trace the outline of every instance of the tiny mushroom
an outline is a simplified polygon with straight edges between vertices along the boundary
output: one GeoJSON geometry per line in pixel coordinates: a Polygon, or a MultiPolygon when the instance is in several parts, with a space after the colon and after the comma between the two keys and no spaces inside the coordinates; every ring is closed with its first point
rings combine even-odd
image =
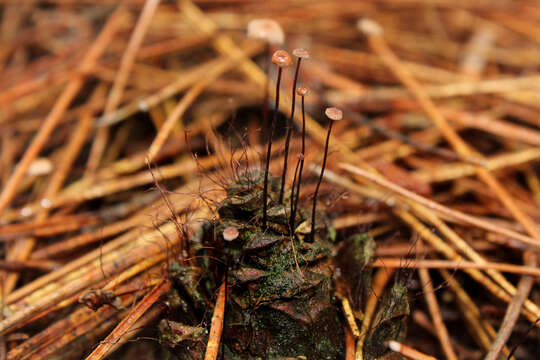
{"type": "Polygon", "coordinates": [[[292,64],[292,60],[288,52],[284,50],[278,50],[273,53],[272,58],[272,62],[276,65],[281,68],[290,66],[292,64]]]}
{"type": "Polygon", "coordinates": [[[297,94],[300,96],[304,96],[308,94],[309,90],[309,88],[305,86],[302,86],[297,88],[297,94]]]}
{"type": "Polygon", "coordinates": [[[247,36],[251,38],[265,41],[271,44],[283,44],[285,37],[284,33],[280,25],[276,21],[269,19],[253,19],[248,23],[247,28],[247,36]]]}
{"type": "Polygon", "coordinates": [[[358,30],[366,35],[370,36],[375,35],[373,36],[378,36],[382,35],[383,31],[381,26],[375,21],[371,19],[367,18],[363,18],[359,20],[358,19],[357,26],[358,30]]]}
{"type": "Polygon", "coordinates": [[[301,48],[297,48],[292,51],[292,53],[293,55],[299,58],[304,59],[309,59],[310,56],[308,51],[305,49],[301,48]]]}
{"type": "Polygon", "coordinates": [[[335,107],[330,107],[325,109],[325,114],[330,120],[337,121],[342,120],[343,116],[343,112],[339,109],[335,107]]]}
{"type": "Polygon", "coordinates": [[[330,107],[325,109],[325,115],[331,120],[328,126],[327,135],[325,145],[323,160],[321,168],[321,172],[316,186],[313,198],[312,216],[311,227],[311,233],[310,237],[312,241],[315,239],[315,232],[316,224],[315,226],[316,216],[316,212],[317,198],[320,185],[322,181],[326,165],[330,137],[332,126],[334,122],[342,120],[343,116],[343,112],[339,109],[335,107],[330,107]]]}
{"type": "Polygon", "coordinates": [[[278,69],[276,85],[275,100],[274,115],[270,126],[270,130],[268,136],[268,141],[266,159],[263,192],[263,204],[262,227],[266,231],[267,221],[267,205],[268,183],[268,176],[272,145],[272,137],[274,133],[275,124],[277,123],[277,117],[279,109],[280,85],[283,68],[291,65],[292,61],[290,56],[286,50],[276,50],[272,57],[272,62],[276,65],[278,69]]]}
{"type": "Polygon", "coordinates": [[[223,232],[223,236],[224,240],[229,242],[234,240],[239,236],[239,232],[237,228],[233,226],[228,226],[223,232]]]}
{"type": "Polygon", "coordinates": [[[284,153],[283,160],[283,172],[282,172],[280,189],[279,198],[279,203],[283,204],[285,189],[286,174],[288,167],[289,150],[292,131],[293,126],[292,124],[294,116],[295,110],[296,92],[296,88],[300,71],[301,59],[309,59],[309,54],[307,50],[300,48],[295,48],[292,53],[299,59],[297,61],[292,90],[291,103],[291,111],[290,116],[287,121],[286,128],[286,137],[284,153]]]}

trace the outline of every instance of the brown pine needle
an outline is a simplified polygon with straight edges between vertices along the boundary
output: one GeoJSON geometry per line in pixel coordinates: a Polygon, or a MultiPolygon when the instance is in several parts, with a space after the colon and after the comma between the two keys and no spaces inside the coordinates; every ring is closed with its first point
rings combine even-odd
{"type": "Polygon", "coordinates": [[[421,353],[421,352],[406,345],[401,343],[394,340],[390,340],[387,345],[389,349],[402,355],[409,359],[414,360],[437,360],[435,357],[421,353]]]}
{"type": "MultiPolygon", "coordinates": [[[[84,84],[84,78],[77,77],[71,81],[55,104],[40,128],[38,133],[34,138],[32,142],[26,150],[23,157],[20,161],[0,194],[0,215],[5,209],[10,203],[16,193],[17,187],[31,163],[38,155],[47,140],[61,119],[73,99],[84,84]]],[[[83,61],[80,68],[84,71],[92,67],[97,60],[105,50],[107,46],[121,26],[126,14],[126,8],[120,5],[110,18],[83,61]]]]}
{"type": "Polygon", "coordinates": [[[152,305],[158,301],[160,297],[168,291],[171,285],[168,280],[162,280],[162,282],[155,286],[129,313],[115,328],[100,344],[97,348],[93,350],[91,354],[86,357],[86,360],[100,360],[106,357],[110,353],[110,349],[114,346],[116,342],[120,341],[125,334],[130,330],[137,321],[152,305]]]}
{"type": "MultiPolygon", "coordinates": [[[[445,281],[451,290],[456,294],[457,300],[460,304],[460,309],[465,315],[466,321],[470,324],[471,328],[469,330],[470,333],[478,337],[477,342],[487,351],[489,350],[492,340],[497,334],[490,323],[482,317],[480,310],[468,294],[454,277],[446,270],[439,270],[445,281]]],[[[504,354],[508,357],[511,351],[505,346],[503,349],[504,354]]],[[[510,360],[515,360],[512,356],[510,360]]]]}
{"type": "Polygon", "coordinates": [[[436,298],[433,285],[427,269],[419,267],[418,272],[422,283],[423,291],[428,307],[434,326],[436,330],[436,334],[440,342],[447,359],[453,360],[457,360],[458,358],[451,344],[450,337],[441,314],[439,305],[436,298]]]}
{"type": "Polygon", "coordinates": [[[53,261],[43,260],[36,260],[14,261],[8,261],[0,260],[0,269],[5,270],[17,272],[24,270],[32,269],[42,271],[48,272],[60,267],[59,264],[53,261]]]}
{"type": "Polygon", "coordinates": [[[477,263],[469,261],[456,261],[446,260],[424,259],[415,259],[387,258],[377,258],[372,265],[374,267],[408,268],[425,269],[463,269],[496,270],[505,273],[509,273],[532,276],[536,277],[540,277],[540,269],[533,267],[519,265],[500,263],[484,262],[486,263],[477,263]]]}
{"type": "MultiPolygon", "coordinates": [[[[535,280],[534,277],[525,275],[519,282],[516,293],[513,298],[508,307],[499,330],[488,353],[485,358],[487,360],[496,360],[511,334],[517,320],[523,304],[528,297],[535,280]]],[[[536,259],[536,254],[529,252],[525,252],[524,256],[526,265],[531,267],[535,267],[537,262],[536,259]]]]}
{"type": "MultiPolygon", "coordinates": [[[[394,208],[394,213],[397,215],[414,230],[447,258],[459,261],[464,260],[457,252],[417,219],[415,216],[404,210],[399,208],[394,208]]],[[[475,269],[464,269],[468,274],[485,287],[494,295],[507,302],[511,300],[506,291],[511,294],[515,293],[515,288],[503,277],[496,271],[491,269],[487,270],[493,278],[497,281],[498,285],[479,271],[475,269]]],[[[396,199],[389,198],[386,194],[380,193],[363,188],[342,177],[330,171],[326,171],[326,179],[362,196],[371,197],[387,203],[393,207],[396,206],[396,199]]],[[[409,203],[410,206],[432,221],[436,222],[439,229],[444,230],[445,234],[458,243],[462,249],[467,251],[469,256],[472,256],[479,263],[483,263],[486,261],[475,253],[472,249],[433,214],[422,208],[420,204],[409,203]]],[[[532,301],[526,301],[524,313],[530,321],[535,322],[540,315],[540,310],[532,301]]],[[[313,166],[313,171],[317,172],[317,168],[313,166]]]]}
{"type": "MultiPolygon", "coordinates": [[[[397,78],[410,90],[429,117],[441,132],[445,138],[459,154],[468,157],[475,155],[468,145],[466,144],[449,124],[425,91],[422,86],[403,65],[398,58],[388,46],[381,34],[376,32],[367,33],[370,45],[392,71],[397,78]]],[[[521,223],[527,232],[540,244],[540,231],[533,220],[524,212],[518,207],[513,199],[497,179],[488,171],[481,167],[476,167],[477,176],[487,185],[488,185],[505,207],[510,211],[517,221],[521,223]]]]}
{"type": "MultiPolygon", "coordinates": [[[[109,93],[104,110],[105,115],[116,109],[120,102],[130,73],[132,68],[138,51],[151,22],[152,18],[160,0],[146,0],[136,25],[131,36],[126,49],[122,56],[119,69],[116,74],[113,85],[109,93]]],[[[92,174],[99,165],[108,142],[109,134],[109,129],[105,127],[98,129],[93,141],[87,164],[87,171],[92,174]]]]}
{"type": "Polygon", "coordinates": [[[536,240],[513,231],[496,225],[491,222],[485,221],[449,208],[414,193],[390,182],[380,176],[372,174],[355,166],[348,164],[339,164],[340,167],[348,171],[365,178],[373,182],[399,194],[423,205],[430,209],[438,211],[443,214],[472,225],[497,233],[507,236],[522,242],[528,245],[540,248],[540,244],[536,240]]]}
{"type": "MultiPolygon", "coordinates": [[[[385,352],[384,356],[426,360],[441,346],[441,357],[511,357],[509,334],[520,337],[516,355],[534,359],[533,344],[540,317],[539,294],[528,289],[540,276],[540,272],[527,256],[538,246],[540,191],[540,116],[539,69],[540,7],[532,0],[513,2],[438,0],[436,7],[421,1],[386,0],[357,2],[285,0],[265,4],[248,0],[179,0],[170,5],[158,0],[90,1],[79,7],[74,0],[48,0],[47,5],[33,1],[6,1],[0,15],[0,154],[0,301],[0,359],[80,359],[97,347],[98,357],[172,345],[138,338],[162,319],[173,320],[161,298],[141,312],[140,299],[168,280],[178,258],[192,266],[216,264],[216,271],[193,272],[195,284],[221,273],[213,255],[220,256],[229,236],[220,236],[215,246],[193,247],[201,223],[219,221],[230,180],[241,180],[244,169],[259,172],[266,137],[264,111],[276,89],[275,73],[265,68],[265,57],[279,48],[248,37],[247,24],[262,17],[282,27],[282,49],[307,48],[313,60],[305,64],[298,87],[312,90],[301,104],[309,114],[321,114],[325,106],[344,106],[345,118],[334,126],[318,202],[319,213],[330,215],[337,250],[346,236],[360,234],[373,238],[376,246],[362,276],[371,276],[371,288],[355,286],[348,259],[331,259],[333,252],[318,254],[319,246],[301,241],[302,252],[314,246],[301,270],[315,267],[339,275],[334,295],[340,302],[335,326],[345,337],[332,351],[348,360],[373,357],[372,350],[385,352]],[[428,268],[441,273],[425,286],[427,301],[414,301],[411,317],[416,324],[435,337],[409,333],[402,339],[389,338],[373,344],[386,304],[385,282],[400,278],[401,273],[430,275],[428,268]],[[361,15],[378,21],[362,23],[363,39],[349,20],[361,15]],[[422,240],[411,244],[409,234],[416,233],[422,240]],[[523,254],[523,264],[514,260],[523,254]]],[[[282,175],[283,206],[296,216],[298,236],[311,216],[308,208],[321,171],[325,134],[320,117],[306,115],[305,141],[290,141],[290,156],[301,154],[296,168],[282,169],[283,153],[275,150],[269,163],[273,174],[282,175]]],[[[188,349],[195,357],[220,356],[252,350],[241,336],[232,348],[227,321],[212,326],[211,340],[188,349]]],[[[295,73],[284,69],[279,111],[298,132],[303,124],[302,113],[293,106],[295,73]]],[[[218,317],[223,287],[218,283],[202,293],[204,302],[185,300],[199,308],[206,302],[218,317]]],[[[283,211],[272,205],[269,231],[281,231],[283,211]]],[[[278,131],[274,138],[274,150],[282,147],[291,132],[278,131]]],[[[208,315],[196,310],[193,324],[201,324],[208,315]]],[[[318,349],[310,347],[302,355],[319,358],[318,349]]],[[[232,221],[240,236],[252,235],[232,221]]],[[[268,335],[257,330],[251,342],[268,335]]],[[[300,255],[298,243],[293,243],[292,255],[300,255]]]]}
{"type": "Polygon", "coordinates": [[[349,325],[350,330],[355,339],[358,339],[360,336],[360,332],[356,323],[355,317],[351,308],[350,303],[347,298],[344,297],[340,299],[341,301],[346,320],[349,325]]]}
{"type": "Polygon", "coordinates": [[[226,285],[224,282],[219,288],[212,318],[210,332],[206,350],[204,360],[217,360],[223,328],[224,316],[225,312],[226,296],[226,285]]]}
{"type": "Polygon", "coordinates": [[[346,325],[344,325],[346,338],[345,340],[346,346],[346,353],[345,360],[355,360],[355,347],[356,349],[355,339],[352,334],[350,328],[346,325]]]}
{"type": "Polygon", "coordinates": [[[188,108],[206,88],[220,76],[227,71],[231,70],[235,66],[238,61],[242,60],[246,57],[246,53],[242,51],[239,51],[226,60],[218,64],[212,69],[206,73],[204,78],[196,83],[182,98],[168,117],[156,136],[152,144],[150,145],[147,156],[149,162],[151,163],[167,139],[170,133],[176,124],[188,108]]]}

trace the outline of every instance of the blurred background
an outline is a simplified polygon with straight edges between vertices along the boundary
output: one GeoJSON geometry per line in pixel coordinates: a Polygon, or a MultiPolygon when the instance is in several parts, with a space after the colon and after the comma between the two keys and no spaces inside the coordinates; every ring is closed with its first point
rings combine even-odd
{"type": "MultiPolygon", "coordinates": [[[[327,178],[321,189],[321,207],[329,212],[340,237],[364,231],[376,240],[373,268],[391,268],[406,280],[411,308],[406,320],[409,330],[402,343],[438,358],[481,359],[485,355],[537,359],[540,291],[535,263],[540,241],[540,6],[537,1],[473,0],[331,0],[184,0],[176,1],[143,0],[114,1],[106,0],[1,0],[0,7],[0,270],[3,315],[0,324],[0,359],[80,359],[99,349],[88,358],[166,358],[171,355],[159,344],[158,321],[168,315],[166,288],[168,249],[178,245],[183,237],[171,220],[171,212],[184,223],[210,216],[200,195],[215,187],[205,174],[227,168],[221,178],[230,178],[231,153],[249,152],[253,165],[262,159],[268,124],[263,121],[264,107],[272,114],[277,70],[267,61],[274,50],[305,48],[310,58],[303,61],[298,83],[311,89],[305,100],[309,152],[305,162],[318,165],[322,160],[327,122],[323,108],[336,105],[344,111],[344,121],[335,124],[331,142],[327,178]],[[271,44],[246,36],[247,23],[261,17],[277,21],[286,35],[283,44],[271,44]],[[390,185],[379,182],[343,166],[343,163],[383,177],[390,185]],[[130,317],[134,324],[119,333],[119,322],[130,317]]],[[[277,125],[275,155],[281,157],[293,86],[293,67],[283,72],[281,107],[277,125]]],[[[344,358],[352,359],[358,351],[358,342],[344,319],[344,358]]],[[[298,154],[301,113],[297,106],[291,154],[298,154]]],[[[302,198],[311,198],[318,172],[308,172],[302,198]]],[[[360,305],[352,310],[360,328],[367,310],[360,305]]],[[[274,162],[271,170],[281,172],[281,162],[274,162]]]]}

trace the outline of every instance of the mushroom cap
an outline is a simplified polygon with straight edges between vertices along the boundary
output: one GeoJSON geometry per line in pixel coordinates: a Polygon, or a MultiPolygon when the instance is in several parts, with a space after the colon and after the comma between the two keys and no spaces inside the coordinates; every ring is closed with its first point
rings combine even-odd
{"type": "Polygon", "coordinates": [[[269,19],[253,19],[248,23],[247,28],[247,36],[251,38],[266,41],[272,44],[283,44],[285,37],[284,33],[280,25],[276,21],[269,19]]]}
{"type": "Polygon", "coordinates": [[[304,86],[299,86],[296,91],[299,96],[304,96],[308,94],[310,89],[308,87],[304,86]]]}
{"type": "Polygon", "coordinates": [[[272,62],[279,67],[287,67],[291,65],[292,64],[292,60],[288,52],[284,50],[276,50],[272,56],[272,62]]]}
{"type": "Polygon", "coordinates": [[[224,240],[228,241],[232,241],[236,239],[239,235],[239,232],[237,228],[233,226],[228,226],[223,232],[223,236],[224,240]]]}
{"type": "Polygon", "coordinates": [[[383,31],[382,27],[375,21],[371,19],[367,18],[363,18],[358,20],[357,25],[358,30],[367,35],[382,35],[383,31]]]}
{"type": "Polygon", "coordinates": [[[309,59],[310,56],[308,51],[305,49],[301,48],[297,48],[292,51],[292,53],[293,55],[299,58],[305,59],[309,59]]]}
{"type": "Polygon", "coordinates": [[[330,108],[326,108],[325,113],[326,116],[330,119],[334,121],[338,121],[342,119],[343,117],[343,112],[339,109],[335,107],[328,107],[330,108]]]}
{"type": "Polygon", "coordinates": [[[386,342],[386,346],[391,350],[395,352],[399,352],[401,349],[401,345],[399,342],[392,340],[390,340],[386,342]]]}

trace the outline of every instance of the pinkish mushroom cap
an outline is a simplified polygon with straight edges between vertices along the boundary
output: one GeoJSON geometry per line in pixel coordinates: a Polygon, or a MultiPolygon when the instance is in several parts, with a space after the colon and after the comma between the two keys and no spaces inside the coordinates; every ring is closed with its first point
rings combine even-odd
{"type": "Polygon", "coordinates": [[[305,49],[301,48],[297,48],[292,51],[292,53],[293,55],[299,58],[305,59],[309,59],[310,56],[308,51],[305,49]]]}
{"type": "Polygon", "coordinates": [[[343,117],[343,112],[339,109],[335,107],[328,107],[330,108],[326,108],[325,113],[326,116],[330,119],[334,121],[338,121],[342,119],[343,117]]]}
{"type": "Polygon", "coordinates": [[[300,96],[304,96],[308,94],[309,90],[309,88],[305,86],[302,86],[297,88],[297,94],[300,96]]]}
{"type": "Polygon", "coordinates": [[[291,65],[292,64],[292,60],[288,52],[284,50],[276,50],[272,56],[272,62],[279,67],[287,67],[291,65]]]}
{"type": "Polygon", "coordinates": [[[239,235],[238,229],[237,228],[233,226],[228,226],[223,232],[223,236],[224,240],[228,241],[232,241],[236,239],[239,235]]]}
{"type": "Polygon", "coordinates": [[[269,19],[253,19],[248,23],[247,28],[247,36],[251,38],[265,41],[272,44],[283,44],[285,37],[284,33],[280,25],[276,21],[269,19]]]}

